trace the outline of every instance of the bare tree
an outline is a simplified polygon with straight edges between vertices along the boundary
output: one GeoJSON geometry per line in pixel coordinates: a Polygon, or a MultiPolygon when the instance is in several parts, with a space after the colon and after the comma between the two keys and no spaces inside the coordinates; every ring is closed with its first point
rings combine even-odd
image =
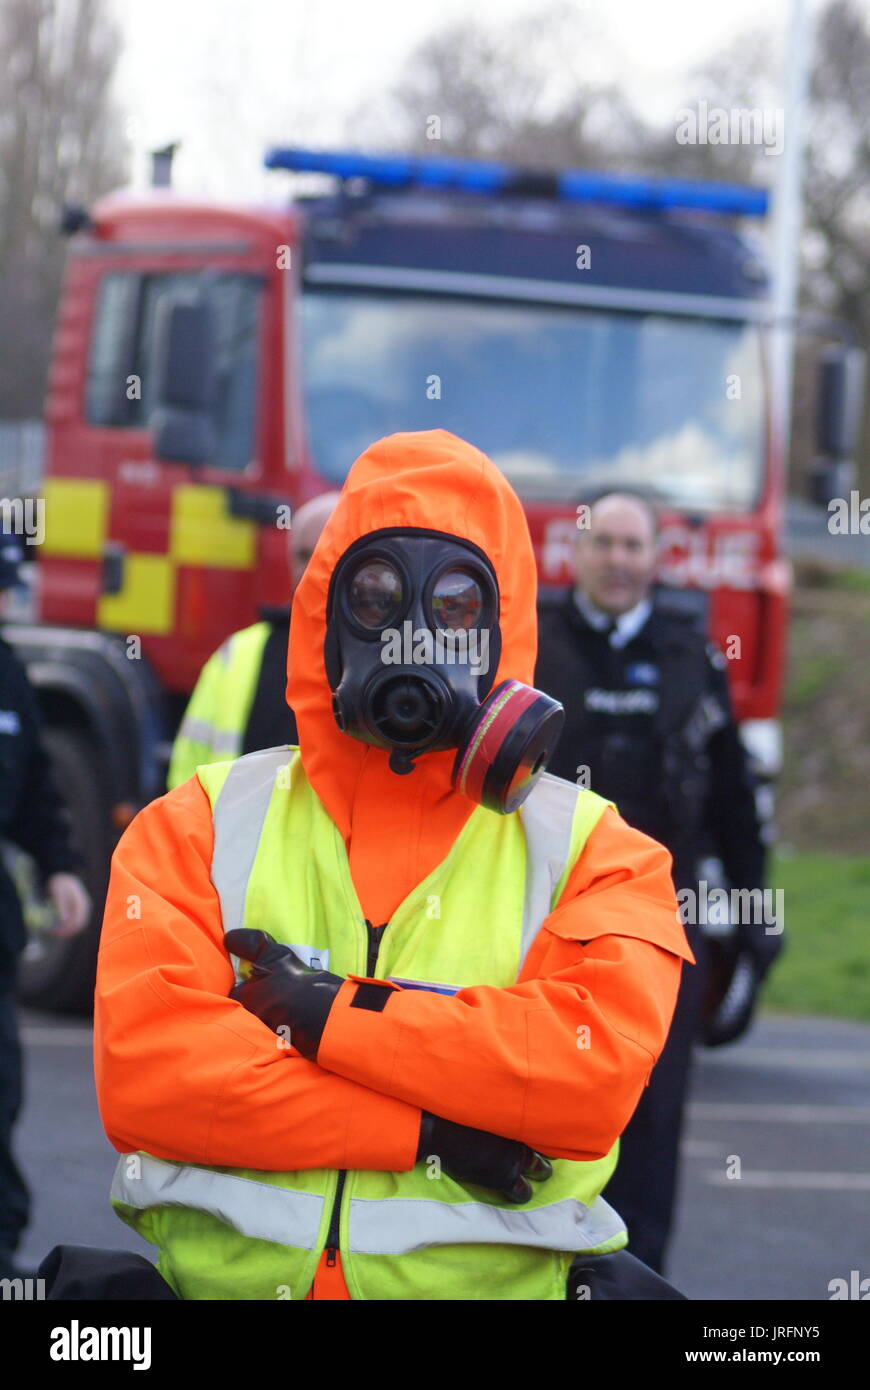
{"type": "Polygon", "coordinates": [[[870,339],[870,31],[865,10],[852,0],[834,0],[820,16],[812,81],[812,104],[809,124],[806,188],[806,221],[815,238],[811,248],[813,274],[804,278],[811,303],[837,314],[851,324],[859,341],[866,345],[870,339]]]}
{"type": "MultiPolygon", "coordinates": [[[[804,182],[804,271],[802,289],[804,306],[834,314],[851,324],[860,339],[870,337],[870,33],[865,10],[854,0],[831,0],[817,20],[813,52],[804,182]]],[[[784,56],[782,46],[769,31],[757,29],[740,36],[707,63],[695,76],[693,102],[705,100],[710,108],[775,108],[782,100],[779,80],[784,56]]],[[[719,180],[736,179],[771,185],[776,164],[759,143],[677,145],[672,130],[651,135],[644,152],[648,165],[661,172],[719,180]]]]}
{"type": "MultiPolygon", "coordinates": [[[[631,170],[688,179],[772,185],[776,168],[775,152],[764,142],[682,143],[676,138],[681,110],[695,108],[775,112],[781,105],[785,34],[758,27],[739,35],[691,75],[686,101],[665,126],[654,127],[637,114],[617,86],[591,82],[582,58],[601,54],[600,37],[588,33],[575,7],[557,4],[495,31],[473,22],[458,24],[425,40],[408,56],[405,75],[380,103],[369,103],[351,129],[358,141],[421,153],[497,158],[544,168],[592,165],[611,170],[631,170]],[[432,140],[429,121],[438,117],[440,139],[432,140]]],[[[805,232],[803,240],[802,308],[844,319],[863,344],[870,338],[870,29],[859,0],[830,0],[816,22],[805,178],[805,232]]],[[[802,468],[813,454],[812,352],[803,350],[797,364],[793,460],[802,468]]],[[[861,455],[864,478],[870,478],[870,408],[866,409],[861,455]]]]}
{"type": "Polygon", "coordinates": [[[461,21],[424,40],[409,56],[402,76],[381,102],[371,102],[348,123],[348,133],[357,143],[402,149],[413,153],[506,160],[542,168],[576,166],[597,162],[605,152],[612,167],[630,163],[630,152],[643,127],[614,85],[596,83],[583,75],[583,59],[590,46],[589,27],[574,5],[558,3],[493,30],[477,21],[461,21]]]}
{"type": "Polygon", "coordinates": [[[707,112],[777,108],[780,95],[776,82],[782,59],[774,34],[762,27],[740,34],[690,75],[686,100],[674,110],[673,118],[665,127],[646,130],[642,148],[643,165],[655,174],[706,181],[768,184],[775,162],[759,143],[697,141],[681,143],[676,136],[684,111],[700,112],[703,102],[707,112]]]}
{"type": "MultiPolygon", "coordinates": [[[[814,38],[804,174],[804,234],[802,240],[801,309],[839,319],[851,328],[855,341],[866,346],[870,337],[870,33],[865,10],[854,0],[831,0],[817,19],[814,38]]],[[[782,101],[781,74],[785,51],[769,31],[758,29],[741,35],[700,69],[694,78],[693,102],[706,101],[709,108],[773,108],[782,101]]],[[[644,153],[648,167],[662,173],[716,180],[735,180],[771,185],[776,165],[759,144],[677,145],[671,131],[651,134],[644,153]]],[[[800,338],[797,346],[792,443],[792,486],[802,492],[804,468],[814,455],[814,366],[819,342],[800,338]]],[[[866,404],[857,460],[862,481],[870,480],[870,403],[866,404]]]]}
{"type": "Polygon", "coordinates": [[[0,344],[0,416],[25,417],[40,413],[50,342],[63,268],[64,248],[58,232],[60,211],[65,200],[87,203],[123,179],[125,136],[109,90],[120,48],[119,33],[102,0],[3,0],[0,9],[0,344]]]}

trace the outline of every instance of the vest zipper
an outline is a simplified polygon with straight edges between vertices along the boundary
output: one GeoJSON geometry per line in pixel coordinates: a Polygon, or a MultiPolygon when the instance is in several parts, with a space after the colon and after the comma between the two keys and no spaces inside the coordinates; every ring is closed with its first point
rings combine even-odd
{"type": "Polygon", "coordinates": [[[383,924],[377,927],[373,926],[366,918],[366,924],[368,935],[367,975],[373,978],[376,967],[378,954],[383,934],[388,924],[383,924]]]}
{"type": "MultiPolygon", "coordinates": [[[[336,1266],[340,1235],[340,1208],[348,1170],[340,1170],[331,1214],[326,1246],[326,1265],[331,1268],[336,1266]]],[[[380,944],[387,924],[375,927],[366,919],[365,923],[368,937],[367,976],[374,976],[380,944]]]]}
{"type": "Polygon", "coordinates": [[[339,1174],[327,1239],[326,1253],[327,1253],[326,1263],[328,1267],[335,1267],[339,1242],[340,1207],[347,1174],[346,1170],[341,1170],[339,1174]]]}

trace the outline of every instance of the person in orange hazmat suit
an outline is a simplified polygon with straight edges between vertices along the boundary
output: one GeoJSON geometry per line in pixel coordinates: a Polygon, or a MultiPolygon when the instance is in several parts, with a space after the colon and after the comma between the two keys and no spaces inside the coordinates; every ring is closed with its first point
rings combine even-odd
{"type": "Polygon", "coordinates": [[[99,957],[94,1023],[98,1102],[106,1134],[122,1155],[111,1198],[120,1215],[160,1247],[159,1271],[180,1298],[563,1298],[572,1261],[625,1247],[625,1225],[599,1196],[616,1164],[618,1143],[667,1038],[683,960],[691,961],[663,846],[624,823],[612,805],[542,770],[559,728],[562,708],[531,687],[536,653],[536,566],[522,506],[502,474],[472,445],[441,429],[379,439],[356,461],[295,594],[289,640],[287,698],[296,715],[300,749],[277,748],[206,768],[138,813],[114,851],[99,957]]]}

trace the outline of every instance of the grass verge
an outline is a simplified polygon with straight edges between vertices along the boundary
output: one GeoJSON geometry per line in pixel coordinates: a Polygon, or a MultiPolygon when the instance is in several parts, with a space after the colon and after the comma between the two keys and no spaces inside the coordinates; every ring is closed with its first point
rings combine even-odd
{"type": "Polygon", "coordinates": [[[763,1008],[781,1012],[817,1014],[870,1022],[870,858],[806,854],[791,858],[775,857],[771,868],[770,887],[782,889],[786,941],[782,952],[764,986],[763,1008]]]}

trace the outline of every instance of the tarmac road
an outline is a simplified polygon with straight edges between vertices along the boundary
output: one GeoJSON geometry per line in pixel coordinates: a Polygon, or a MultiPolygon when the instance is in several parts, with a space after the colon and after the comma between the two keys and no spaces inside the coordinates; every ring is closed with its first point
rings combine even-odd
{"type": "MultiPolygon", "coordinates": [[[[826,1019],[762,1015],[748,1037],[722,1050],[698,1052],[684,1151],[683,1186],[669,1277],[689,1298],[724,1300],[828,1300],[831,1279],[870,1278],[870,1026],[826,1019]]],[[[107,1196],[117,1157],[101,1128],[92,1075],[92,1029],[83,1022],[22,1010],[21,1020],[25,1049],[25,1107],[16,1132],[16,1154],[35,1196],[32,1221],[18,1254],[19,1264],[34,1267],[54,1244],[71,1243],[137,1249],[154,1259],[155,1252],[114,1215],[107,1196]]]]}
{"type": "Polygon", "coordinates": [[[870,1026],[829,1019],[763,1015],[749,1035],[732,1046],[703,1053],[695,1073],[684,1152],[683,1190],[670,1271],[671,1280],[692,1298],[733,1300],[830,1299],[829,1282],[859,1270],[859,1280],[870,1276],[870,1026]]]}

